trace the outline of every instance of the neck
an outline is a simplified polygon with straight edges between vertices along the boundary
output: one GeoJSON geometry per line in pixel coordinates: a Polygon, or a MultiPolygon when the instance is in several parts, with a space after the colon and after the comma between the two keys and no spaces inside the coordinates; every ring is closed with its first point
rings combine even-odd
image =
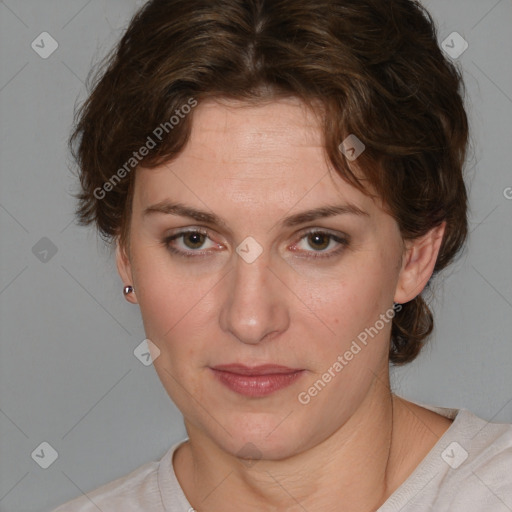
{"type": "Polygon", "coordinates": [[[376,376],[368,393],[356,411],[337,431],[308,450],[281,460],[257,460],[251,465],[242,463],[240,459],[220,449],[204,432],[187,425],[190,442],[183,445],[176,453],[174,463],[177,478],[194,508],[199,512],[282,510],[292,511],[315,510],[353,512],[362,512],[378,508],[397,487],[405,477],[399,470],[405,452],[396,449],[404,440],[406,433],[405,422],[397,423],[397,418],[404,419],[404,407],[399,399],[391,394],[389,387],[389,377],[386,371],[386,376],[376,376]]]}

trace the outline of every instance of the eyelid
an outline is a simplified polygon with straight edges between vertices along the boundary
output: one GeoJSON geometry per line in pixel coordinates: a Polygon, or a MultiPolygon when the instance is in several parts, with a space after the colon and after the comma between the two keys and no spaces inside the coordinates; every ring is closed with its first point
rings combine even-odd
{"type": "Polygon", "coordinates": [[[320,234],[325,235],[330,238],[330,241],[333,241],[339,246],[329,251],[296,251],[298,257],[306,259],[327,258],[338,254],[349,246],[351,241],[351,237],[344,233],[321,227],[310,228],[306,228],[297,234],[296,242],[292,245],[295,245],[300,242],[305,238],[310,235],[320,234]],[[307,255],[300,255],[300,253],[304,253],[307,255]]]}
{"type": "Polygon", "coordinates": [[[203,227],[192,226],[185,228],[176,230],[164,236],[161,243],[169,250],[179,255],[188,256],[200,257],[204,255],[208,255],[213,249],[203,250],[192,250],[184,251],[177,249],[171,248],[171,242],[183,236],[190,234],[200,234],[205,236],[212,242],[219,246],[223,246],[223,244],[216,242],[211,238],[209,229],[203,227]]]}
{"type": "MultiPolygon", "coordinates": [[[[317,258],[328,258],[340,252],[350,244],[351,238],[349,235],[326,228],[322,227],[308,227],[298,232],[295,237],[295,241],[292,246],[298,243],[307,236],[317,234],[323,234],[328,236],[331,240],[338,244],[339,247],[329,251],[296,251],[296,253],[303,252],[308,255],[302,256],[298,256],[306,259],[317,258]]],[[[205,227],[191,226],[173,232],[163,237],[162,243],[167,249],[176,254],[186,257],[192,257],[199,258],[207,256],[212,252],[212,249],[202,250],[194,250],[182,251],[171,246],[170,242],[181,237],[191,233],[203,235],[219,246],[225,245],[214,241],[210,236],[210,229],[205,227]]]]}
{"type": "Polygon", "coordinates": [[[349,236],[345,233],[328,228],[318,226],[314,227],[308,227],[303,229],[299,231],[296,235],[299,239],[303,237],[308,234],[322,233],[343,238],[349,238],[349,236]]]}

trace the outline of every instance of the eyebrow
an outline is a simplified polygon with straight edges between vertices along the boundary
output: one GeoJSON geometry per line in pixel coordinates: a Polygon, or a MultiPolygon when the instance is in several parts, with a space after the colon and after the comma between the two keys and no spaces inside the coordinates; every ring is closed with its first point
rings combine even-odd
{"type": "MultiPolygon", "coordinates": [[[[158,213],[186,217],[202,222],[227,228],[227,223],[221,218],[215,214],[191,207],[178,202],[172,202],[165,200],[148,207],[144,210],[143,215],[146,216],[158,213]]],[[[355,205],[349,204],[332,205],[328,205],[301,212],[284,218],[280,223],[283,227],[292,227],[322,218],[326,218],[344,214],[349,214],[370,217],[368,213],[355,205]]]]}

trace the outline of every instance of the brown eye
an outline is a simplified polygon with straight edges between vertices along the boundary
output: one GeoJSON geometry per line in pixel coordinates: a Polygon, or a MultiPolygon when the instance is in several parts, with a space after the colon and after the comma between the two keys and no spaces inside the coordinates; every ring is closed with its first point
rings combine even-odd
{"type": "Polygon", "coordinates": [[[190,232],[188,233],[182,234],[184,244],[190,249],[199,249],[204,243],[206,237],[203,233],[197,232],[190,232]]]}
{"type": "Polygon", "coordinates": [[[318,250],[322,250],[328,247],[332,237],[325,233],[312,233],[308,235],[308,242],[312,248],[318,250]]]}
{"type": "Polygon", "coordinates": [[[298,243],[293,250],[299,258],[329,258],[340,254],[349,244],[349,238],[347,235],[341,236],[321,230],[316,230],[305,233],[300,239],[298,243]]]}
{"type": "Polygon", "coordinates": [[[206,231],[195,229],[184,231],[165,237],[162,241],[163,246],[172,253],[180,256],[198,258],[205,257],[209,255],[211,248],[220,247],[211,240],[206,231]],[[205,249],[202,251],[197,249],[205,249]]]}

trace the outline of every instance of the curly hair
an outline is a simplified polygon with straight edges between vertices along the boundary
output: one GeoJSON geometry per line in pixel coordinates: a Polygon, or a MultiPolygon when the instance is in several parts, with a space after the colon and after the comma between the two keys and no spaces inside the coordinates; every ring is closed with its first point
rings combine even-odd
{"type": "MultiPolygon", "coordinates": [[[[414,240],[446,220],[446,228],[432,277],[448,265],[463,248],[467,235],[467,192],[462,173],[468,144],[468,123],[464,105],[464,86],[460,70],[440,51],[433,17],[415,0],[151,0],[135,14],[119,43],[89,76],[90,95],[75,115],[75,126],[68,144],[77,163],[81,188],[76,212],[80,225],[95,223],[103,239],[127,241],[135,170],[138,164],[151,168],[176,157],[188,141],[193,119],[192,107],[205,100],[215,98],[235,99],[256,103],[289,96],[297,97],[321,115],[326,155],[341,177],[369,196],[369,184],[385,204],[386,210],[397,222],[403,240],[414,240]],[[356,162],[350,162],[340,149],[340,143],[353,133],[366,147],[356,162]],[[363,174],[365,183],[356,174],[356,170],[363,174]]],[[[415,359],[434,327],[433,315],[421,294],[403,305],[393,318],[389,355],[390,363],[403,364],[415,359]]]]}

